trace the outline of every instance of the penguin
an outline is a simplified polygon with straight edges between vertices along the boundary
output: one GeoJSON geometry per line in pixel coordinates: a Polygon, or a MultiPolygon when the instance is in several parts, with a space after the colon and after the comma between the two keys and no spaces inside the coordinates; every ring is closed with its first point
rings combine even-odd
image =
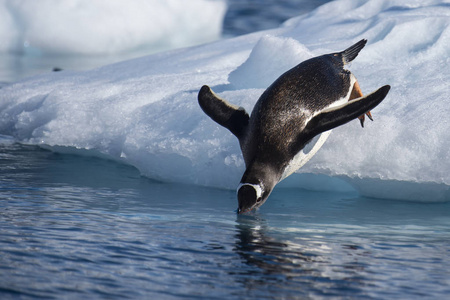
{"type": "Polygon", "coordinates": [[[364,96],[354,75],[343,67],[355,59],[368,40],[363,39],[345,50],[316,57],[306,60],[284,73],[267,88],[257,101],[250,115],[243,108],[232,104],[216,95],[209,86],[203,85],[198,94],[198,101],[201,108],[211,119],[227,129],[238,138],[246,168],[237,189],[238,207],[238,214],[249,212],[265,203],[276,184],[294,172],[308,161],[321,146],[332,129],[357,118],[364,128],[364,114],[373,120],[370,110],[382,102],[390,90],[390,86],[386,85],[369,94],[364,96]],[[303,150],[315,137],[320,136],[312,149],[306,155],[303,150]]]}

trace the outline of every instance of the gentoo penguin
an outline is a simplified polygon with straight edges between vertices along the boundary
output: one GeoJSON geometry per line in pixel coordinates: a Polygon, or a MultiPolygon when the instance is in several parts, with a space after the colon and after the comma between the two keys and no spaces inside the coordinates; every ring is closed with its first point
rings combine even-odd
{"type": "MultiPolygon", "coordinates": [[[[359,117],[362,126],[364,122],[364,113],[372,120],[370,111],[380,103],[388,93],[390,86],[386,85],[368,95],[363,96],[355,77],[350,71],[344,69],[344,65],[354,60],[367,41],[363,39],[342,52],[328,54],[312,58],[301,63],[283,74],[265,90],[255,105],[250,117],[244,108],[234,105],[218,97],[206,84],[201,88],[198,95],[199,106],[212,119],[229,130],[238,138],[246,167],[237,190],[238,204],[238,213],[244,213],[260,206],[265,202],[277,183],[291,174],[305,163],[318,149],[311,150],[305,158],[302,150],[314,137],[359,117]]],[[[323,142],[320,138],[315,147],[320,147],[323,142]]]]}

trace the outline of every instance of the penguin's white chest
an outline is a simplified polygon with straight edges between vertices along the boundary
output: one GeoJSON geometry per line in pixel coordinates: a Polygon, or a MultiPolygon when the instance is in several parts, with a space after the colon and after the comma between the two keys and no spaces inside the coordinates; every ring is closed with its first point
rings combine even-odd
{"type": "Polygon", "coordinates": [[[293,173],[300,168],[310,160],[317,152],[323,145],[331,133],[331,130],[324,132],[317,136],[299,152],[296,154],[285,169],[280,180],[280,181],[284,179],[293,173]]]}

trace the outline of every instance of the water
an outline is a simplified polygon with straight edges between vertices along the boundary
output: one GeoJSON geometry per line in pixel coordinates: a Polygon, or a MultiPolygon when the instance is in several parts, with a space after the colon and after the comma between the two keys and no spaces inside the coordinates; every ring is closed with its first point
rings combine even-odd
{"type": "Polygon", "coordinates": [[[234,36],[277,27],[288,19],[310,12],[317,7],[331,1],[329,0],[263,0],[259,1],[247,0],[228,0],[228,9],[224,21],[224,36],[234,36]]]}
{"type": "MultiPolygon", "coordinates": [[[[362,198],[353,193],[317,193],[292,189],[276,189],[262,209],[251,215],[238,217],[235,213],[237,203],[234,191],[221,190],[156,182],[140,176],[138,171],[132,167],[115,162],[89,156],[59,154],[34,146],[17,144],[5,137],[0,137],[0,299],[99,299],[172,299],[187,298],[210,299],[310,299],[333,298],[390,299],[444,299],[450,292],[450,203],[428,204],[362,198]]],[[[268,28],[273,20],[279,23],[292,8],[293,1],[269,1],[259,8],[274,13],[273,19],[268,12],[254,13],[251,2],[231,1],[224,34],[240,33],[268,28]],[[249,4],[238,13],[233,8],[238,2],[249,4]],[[248,22],[237,18],[250,15],[248,22]]],[[[18,56],[16,63],[0,58],[4,65],[2,81],[10,81],[54,66],[85,67],[103,62],[90,58],[51,57],[40,60],[18,56]],[[89,62],[77,64],[77,60],[89,62]]]]}
{"type": "Polygon", "coordinates": [[[132,167],[98,158],[54,153],[34,146],[21,145],[3,140],[0,150],[0,294],[2,299],[22,298],[71,299],[87,298],[130,299],[173,299],[182,297],[215,299],[267,299],[280,298],[317,299],[331,297],[375,299],[404,299],[441,298],[450,292],[450,204],[426,204],[358,198],[355,194],[316,193],[297,190],[276,190],[260,211],[248,216],[237,216],[234,211],[237,203],[232,191],[160,183],[144,178],[132,167]]]}

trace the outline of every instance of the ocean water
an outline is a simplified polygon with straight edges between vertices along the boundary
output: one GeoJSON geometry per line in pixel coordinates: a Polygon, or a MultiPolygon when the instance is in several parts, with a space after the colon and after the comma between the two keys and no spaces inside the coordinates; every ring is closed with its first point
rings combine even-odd
{"type": "MultiPolygon", "coordinates": [[[[92,156],[92,152],[77,151],[76,155],[53,152],[34,145],[21,144],[6,136],[0,136],[0,299],[306,299],[444,299],[450,292],[450,203],[417,202],[367,198],[355,192],[315,192],[294,188],[276,189],[263,207],[252,214],[241,216],[236,215],[237,202],[235,192],[231,190],[161,182],[144,177],[136,168],[119,162],[92,156]]],[[[300,14],[295,9],[297,1],[268,1],[257,7],[250,1],[229,1],[231,7],[225,18],[224,35],[231,36],[277,26],[286,18],[300,14]]],[[[126,57],[88,57],[46,56],[41,59],[17,54],[3,54],[2,81],[10,82],[58,66],[66,68],[83,69],[126,57]],[[7,60],[15,55],[18,60],[7,60]]],[[[326,1],[304,1],[305,12],[326,1]]],[[[260,44],[270,46],[278,41],[270,37],[260,44]]]]}
{"type": "Polygon", "coordinates": [[[82,298],[133,299],[321,299],[325,298],[366,299],[441,299],[450,292],[450,203],[430,204],[360,198],[356,194],[308,192],[296,189],[276,190],[268,201],[258,212],[244,216],[237,216],[235,193],[231,191],[161,183],[140,176],[138,171],[132,167],[99,158],[55,153],[38,147],[4,142],[0,149],[0,294],[2,299],[78,299],[82,298]]]}
{"type": "Polygon", "coordinates": [[[298,1],[292,0],[263,0],[259,1],[247,0],[227,0],[228,8],[224,18],[223,36],[236,36],[251,33],[260,30],[264,30],[278,27],[282,23],[289,19],[309,12],[323,4],[331,1],[329,0],[302,0],[298,1]]]}

